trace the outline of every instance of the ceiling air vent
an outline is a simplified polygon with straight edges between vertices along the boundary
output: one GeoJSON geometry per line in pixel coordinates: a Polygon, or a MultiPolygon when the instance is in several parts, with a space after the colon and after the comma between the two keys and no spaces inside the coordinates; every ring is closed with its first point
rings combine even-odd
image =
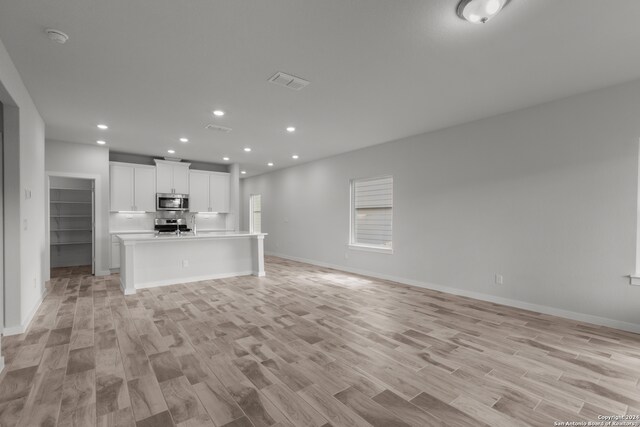
{"type": "Polygon", "coordinates": [[[301,78],[281,72],[278,72],[270,78],[269,81],[275,84],[286,87],[293,90],[300,90],[310,84],[310,82],[301,78]]]}
{"type": "Polygon", "coordinates": [[[213,124],[209,124],[205,126],[205,128],[213,131],[227,133],[231,132],[232,130],[231,128],[217,125],[213,124]]]}

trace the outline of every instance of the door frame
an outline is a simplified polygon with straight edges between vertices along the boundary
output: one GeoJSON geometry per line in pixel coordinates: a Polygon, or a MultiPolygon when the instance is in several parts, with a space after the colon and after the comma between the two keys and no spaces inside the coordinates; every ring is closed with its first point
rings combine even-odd
{"type": "Polygon", "coordinates": [[[45,245],[47,249],[45,252],[45,259],[43,276],[46,280],[50,280],[51,263],[50,246],[50,199],[51,177],[71,178],[88,180],[92,181],[93,195],[92,254],[92,272],[95,275],[104,270],[102,263],[103,257],[104,259],[100,236],[104,235],[102,228],[103,222],[103,210],[101,204],[102,197],[101,192],[101,179],[100,175],[94,174],[75,173],[51,171],[45,171],[45,245]]]}

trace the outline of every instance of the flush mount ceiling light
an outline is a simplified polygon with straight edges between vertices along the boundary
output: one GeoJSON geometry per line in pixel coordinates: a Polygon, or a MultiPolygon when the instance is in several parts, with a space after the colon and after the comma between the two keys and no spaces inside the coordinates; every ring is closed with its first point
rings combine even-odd
{"type": "Polygon", "coordinates": [[[190,139],[186,138],[183,137],[178,140],[181,140],[179,141],[183,143],[187,143],[190,141],[188,140],[190,139]]]}
{"type": "Polygon", "coordinates": [[[108,126],[104,124],[98,124],[97,127],[102,130],[107,130],[108,128],[108,126]]]}
{"type": "Polygon", "coordinates": [[[299,157],[297,154],[293,154],[295,155],[292,155],[292,159],[296,160],[300,158],[299,157]]]}
{"type": "Polygon", "coordinates": [[[457,8],[457,13],[459,17],[473,23],[480,24],[484,24],[498,14],[510,0],[461,0],[457,8]]]}
{"type": "Polygon", "coordinates": [[[170,149],[166,151],[170,154],[175,154],[175,150],[171,149],[170,149]]]}
{"type": "Polygon", "coordinates": [[[225,115],[225,112],[221,110],[214,110],[213,112],[214,116],[220,117],[225,115]]]}
{"type": "Polygon", "coordinates": [[[269,162],[268,164],[267,162],[267,166],[271,167],[275,165],[274,164],[273,162],[269,162]]]}
{"type": "Polygon", "coordinates": [[[246,171],[242,170],[244,171],[241,171],[241,174],[244,174],[242,175],[246,174],[246,171]]]}
{"type": "Polygon", "coordinates": [[[97,140],[96,143],[100,145],[105,145],[106,143],[106,141],[102,140],[97,140]]]}
{"type": "Polygon", "coordinates": [[[55,42],[60,44],[64,44],[68,41],[69,37],[68,35],[61,31],[54,29],[47,29],[45,31],[49,39],[55,42]]]}
{"type": "Polygon", "coordinates": [[[225,161],[229,161],[231,159],[228,157],[223,157],[224,162],[225,161]]]}
{"type": "Polygon", "coordinates": [[[247,147],[243,149],[245,150],[243,151],[247,152],[251,152],[252,150],[251,148],[247,147]]]}
{"type": "Polygon", "coordinates": [[[291,133],[295,132],[296,128],[291,126],[286,128],[287,132],[291,133]]]}

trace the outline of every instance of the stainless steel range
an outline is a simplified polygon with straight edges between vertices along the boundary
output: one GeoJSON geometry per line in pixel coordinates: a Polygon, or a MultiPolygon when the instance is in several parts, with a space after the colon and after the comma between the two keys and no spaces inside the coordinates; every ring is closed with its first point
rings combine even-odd
{"type": "Polygon", "coordinates": [[[156,218],[154,222],[154,229],[157,234],[177,234],[189,232],[192,230],[187,227],[187,222],[185,218],[156,218]]]}

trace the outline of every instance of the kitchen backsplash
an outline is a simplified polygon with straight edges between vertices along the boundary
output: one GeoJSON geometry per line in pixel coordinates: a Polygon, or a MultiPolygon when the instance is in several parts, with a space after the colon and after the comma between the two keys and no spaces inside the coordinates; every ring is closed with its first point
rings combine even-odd
{"type": "MultiPolygon", "coordinates": [[[[119,231],[152,231],[154,228],[154,218],[168,215],[160,213],[111,213],[109,226],[110,232],[119,231]]],[[[227,229],[227,216],[231,214],[196,214],[196,219],[197,229],[202,230],[218,230],[233,229],[232,222],[227,229]]],[[[192,214],[188,213],[183,216],[188,219],[188,227],[192,226],[192,214]]]]}

